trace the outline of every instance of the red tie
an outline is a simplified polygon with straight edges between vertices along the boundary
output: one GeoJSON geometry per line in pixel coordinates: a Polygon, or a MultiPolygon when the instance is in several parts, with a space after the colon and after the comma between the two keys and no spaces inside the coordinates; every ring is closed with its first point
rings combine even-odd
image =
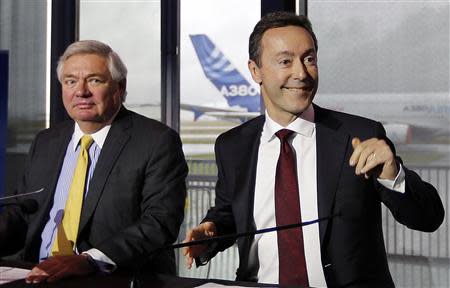
{"type": "MultiPolygon", "coordinates": [[[[281,143],[279,159],[277,165],[275,183],[275,202],[276,226],[292,224],[301,222],[301,217],[298,185],[296,165],[296,158],[292,149],[288,142],[288,138],[295,132],[287,129],[283,129],[274,134],[279,138],[281,143]]],[[[279,260],[279,284],[290,286],[292,285],[304,287],[308,287],[308,281],[304,251],[303,237],[302,228],[295,228],[277,232],[279,260]]]]}

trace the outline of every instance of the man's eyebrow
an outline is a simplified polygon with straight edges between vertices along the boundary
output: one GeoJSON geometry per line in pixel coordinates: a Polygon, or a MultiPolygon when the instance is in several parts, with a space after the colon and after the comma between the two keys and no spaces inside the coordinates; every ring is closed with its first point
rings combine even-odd
{"type": "Polygon", "coordinates": [[[63,78],[76,78],[78,77],[73,74],[63,74],[63,78]]]}
{"type": "Polygon", "coordinates": [[[309,48],[311,49],[306,50],[303,54],[302,56],[306,55],[315,54],[316,54],[316,52],[314,48],[309,48]]]}
{"type": "MultiPolygon", "coordinates": [[[[276,57],[286,56],[291,57],[295,56],[295,53],[291,51],[287,50],[283,50],[285,51],[281,51],[276,54],[276,57]]],[[[303,52],[301,56],[304,57],[306,55],[315,54],[315,50],[314,48],[310,48],[303,52]]]]}
{"type": "Polygon", "coordinates": [[[285,56],[290,56],[290,57],[294,56],[294,53],[290,51],[286,50],[285,51],[281,51],[276,54],[276,57],[285,56]]]}
{"type": "MultiPolygon", "coordinates": [[[[101,73],[92,73],[90,74],[89,74],[84,77],[82,77],[88,79],[86,78],[97,77],[102,77],[103,79],[104,75],[101,73]]],[[[63,78],[80,78],[74,74],[65,74],[64,73],[63,78]]]]}

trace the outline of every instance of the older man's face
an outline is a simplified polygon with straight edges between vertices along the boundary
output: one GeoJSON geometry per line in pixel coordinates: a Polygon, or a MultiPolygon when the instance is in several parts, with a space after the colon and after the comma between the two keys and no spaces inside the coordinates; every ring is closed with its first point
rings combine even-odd
{"type": "Polygon", "coordinates": [[[112,77],[108,67],[106,58],[95,54],[80,54],[72,56],[65,61],[63,68],[61,79],[63,102],[66,110],[71,118],[81,125],[86,124],[99,124],[103,126],[111,123],[114,116],[120,108],[124,91],[124,87],[112,79],[112,77]]]}

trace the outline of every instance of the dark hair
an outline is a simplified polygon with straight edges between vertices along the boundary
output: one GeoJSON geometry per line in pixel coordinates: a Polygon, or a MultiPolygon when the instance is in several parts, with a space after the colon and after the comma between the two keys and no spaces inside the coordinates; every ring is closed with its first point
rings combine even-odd
{"type": "Polygon", "coordinates": [[[275,28],[290,26],[296,26],[301,27],[308,31],[311,36],[313,40],[316,51],[318,50],[317,40],[312,28],[311,24],[307,17],[295,14],[290,12],[279,11],[270,13],[261,18],[259,22],[255,26],[250,36],[249,41],[249,58],[255,62],[260,67],[261,47],[261,40],[264,33],[265,32],[270,29],[275,28]]]}

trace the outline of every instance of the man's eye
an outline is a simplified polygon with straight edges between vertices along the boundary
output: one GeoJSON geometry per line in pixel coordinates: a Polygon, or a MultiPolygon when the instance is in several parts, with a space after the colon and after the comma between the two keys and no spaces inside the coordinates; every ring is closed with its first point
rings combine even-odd
{"type": "Polygon", "coordinates": [[[76,82],[75,80],[70,79],[66,79],[64,82],[65,84],[69,86],[73,86],[76,82]]]}
{"type": "Polygon", "coordinates": [[[103,82],[101,79],[95,78],[91,78],[93,79],[89,79],[89,83],[94,84],[92,85],[97,85],[103,82]]]}
{"type": "Polygon", "coordinates": [[[280,62],[280,64],[284,65],[288,65],[292,62],[291,61],[290,59],[282,59],[280,62]]]}
{"type": "Polygon", "coordinates": [[[311,65],[315,65],[316,63],[316,58],[313,56],[307,56],[304,60],[305,64],[311,65]]]}

